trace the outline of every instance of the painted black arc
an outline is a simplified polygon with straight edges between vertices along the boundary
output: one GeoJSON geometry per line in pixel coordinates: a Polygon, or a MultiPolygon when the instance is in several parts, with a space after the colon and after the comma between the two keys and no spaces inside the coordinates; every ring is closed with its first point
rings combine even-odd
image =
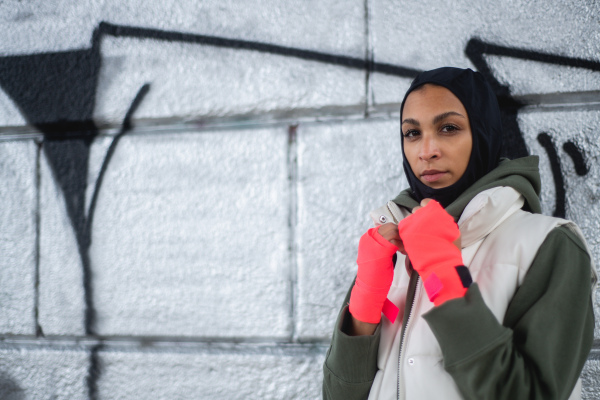
{"type": "Polygon", "coordinates": [[[540,144],[544,148],[548,155],[555,184],[555,208],[553,214],[554,217],[564,218],[566,213],[565,206],[565,197],[566,197],[564,181],[562,174],[560,159],[558,156],[556,148],[551,138],[547,133],[543,132],[538,135],[537,139],[540,144]]]}
{"type": "Polygon", "coordinates": [[[568,141],[563,144],[563,149],[571,158],[574,164],[576,172],[579,176],[583,176],[590,172],[582,152],[574,142],[568,141]]]}
{"type": "MultiPolygon", "coordinates": [[[[145,83],[139,90],[131,104],[125,116],[119,132],[113,139],[107,151],[99,173],[91,200],[87,216],[85,228],[85,237],[88,238],[88,247],[85,253],[85,260],[82,255],[84,270],[91,274],[91,263],[89,259],[89,245],[91,245],[93,220],[95,213],[98,195],[108,166],[116,148],[121,138],[132,128],[131,118],[149,91],[150,85],[145,83]]],[[[104,347],[102,342],[91,349],[87,380],[88,398],[91,400],[96,400],[98,396],[97,382],[101,374],[101,362],[99,353],[104,347]]],[[[86,305],[86,313],[85,318],[86,334],[90,335],[96,332],[95,327],[96,317],[92,295],[93,291],[92,280],[90,275],[84,277],[84,290],[86,305]],[[86,332],[90,328],[90,333],[86,332]]]]}

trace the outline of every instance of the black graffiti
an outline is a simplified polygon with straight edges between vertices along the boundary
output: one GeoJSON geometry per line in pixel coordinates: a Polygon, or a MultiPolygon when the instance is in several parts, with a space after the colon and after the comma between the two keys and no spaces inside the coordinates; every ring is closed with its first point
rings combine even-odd
{"type": "MultiPolygon", "coordinates": [[[[543,132],[538,135],[537,139],[548,155],[555,185],[555,207],[553,215],[557,217],[564,218],[566,214],[566,192],[560,159],[557,153],[556,147],[548,133],[543,132]]],[[[569,141],[563,144],[563,150],[572,158],[576,172],[580,177],[586,175],[589,171],[581,151],[573,142],[569,141]]]]}
{"type": "MultiPolygon", "coordinates": [[[[85,335],[97,337],[96,312],[94,307],[91,262],[89,254],[92,238],[92,227],[97,201],[107,168],[120,140],[132,127],[132,116],[149,90],[149,84],[141,87],[125,116],[120,130],[113,140],[106,154],[95,185],[88,210],[85,205],[90,147],[99,132],[93,118],[99,73],[102,65],[101,48],[103,36],[177,42],[231,49],[253,51],[316,62],[373,73],[409,78],[416,76],[421,71],[408,67],[376,62],[371,60],[259,42],[138,27],[124,26],[101,22],[94,31],[89,49],[0,57],[0,85],[18,107],[26,120],[43,134],[42,148],[50,166],[53,176],[64,196],[67,213],[76,236],[78,249],[82,261],[85,311],[85,335]]],[[[464,51],[478,71],[483,73],[496,92],[501,109],[505,131],[504,142],[507,156],[513,158],[529,155],[516,115],[524,105],[511,96],[509,87],[499,83],[484,57],[491,55],[509,57],[600,71],[600,62],[554,55],[535,51],[498,46],[478,39],[471,39],[464,51]]],[[[565,187],[559,156],[549,135],[543,132],[537,137],[549,156],[556,189],[555,215],[564,216],[565,204],[565,187]]],[[[93,400],[97,395],[97,381],[101,372],[98,354],[102,348],[101,344],[91,349],[88,376],[88,396],[93,400]]],[[[573,142],[566,142],[562,148],[572,159],[579,175],[586,175],[588,170],[584,155],[573,142]]]]}
{"type": "Polygon", "coordinates": [[[67,213],[74,230],[83,267],[86,312],[85,333],[90,335],[93,331],[89,313],[91,302],[89,259],[87,252],[89,245],[89,238],[86,234],[85,192],[87,184],[88,164],[90,146],[98,131],[92,119],[97,83],[101,60],[100,54],[97,48],[86,50],[2,57],[0,59],[0,85],[15,103],[29,124],[38,128],[44,135],[43,149],[55,180],[58,184],[64,196],[67,213]]]}
{"type": "MultiPolygon", "coordinates": [[[[530,61],[563,66],[582,68],[594,71],[600,71],[600,62],[573,57],[569,57],[536,51],[514,48],[487,43],[479,39],[470,39],[466,46],[465,53],[478,70],[485,76],[497,95],[501,110],[504,133],[504,143],[505,155],[510,158],[515,158],[527,155],[528,151],[524,140],[524,136],[520,129],[517,118],[519,110],[526,105],[516,100],[510,93],[510,88],[500,83],[493,73],[486,60],[485,56],[501,56],[530,61]]],[[[537,138],[539,143],[543,146],[549,158],[552,172],[556,196],[555,208],[553,212],[553,216],[565,217],[566,213],[565,206],[565,189],[563,173],[559,156],[553,143],[548,133],[540,133],[537,138]]],[[[583,154],[573,142],[567,141],[563,146],[563,150],[569,155],[574,162],[577,174],[581,176],[586,175],[588,170],[583,154]]]]}
{"type": "MultiPolygon", "coordinates": [[[[104,178],[107,168],[120,140],[132,127],[131,119],[136,110],[149,90],[150,84],[145,84],[140,89],[135,97],[126,114],[119,132],[113,139],[106,153],[95,185],[85,223],[84,239],[87,246],[80,254],[83,262],[85,311],[85,324],[86,334],[89,335],[96,333],[96,312],[93,301],[93,292],[91,264],[89,257],[89,247],[91,244],[93,221],[98,197],[104,178]]],[[[100,344],[93,346],[90,352],[90,358],[87,379],[88,398],[91,400],[96,400],[98,396],[97,382],[101,374],[101,363],[99,353],[103,346],[101,342],[100,344]]]]}
{"type": "Polygon", "coordinates": [[[91,229],[96,201],[106,168],[119,139],[130,127],[131,110],[135,110],[148,90],[147,86],[140,91],[125,119],[122,132],[118,135],[109,149],[94,190],[90,208],[86,213],[85,204],[90,146],[99,132],[92,118],[101,63],[100,47],[103,37],[107,36],[180,42],[242,50],[249,50],[319,62],[343,67],[412,78],[418,74],[419,70],[356,58],[264,43],[171,31],[117,25],[101,22],[94,32],[91,49],[15,56],[0,57],[0,85],[15,103],[28,122],[40,130],[44,136],[43,149],[56,181],[64,196],[68,215],[76,235],[78,247],[83,266],[85,306],[85,335],[95,335],[96,331],[91,278],[91,265],[88,254],[91,243],[91,229]]]}
{"type": "Polygon", "coordinates": [[[565,194],[564,181],[560,161],[555,146],[547,133],[543,132],[538,135],[537,140],[545,150],[549,157],[552,174],[554,179],[556,192],[555,195],[555,209],[553,215],[557,217],[565,217],[565,194]]]}
{"type": "Polygon", "coordinates": [[[373,72],[405,77],[415,77],[420,71],[415,69],[384,63],[375,62],[361,58],[357,58],[302,49],[281,46],[272,44],[211,36],[145,28],[124,26],[102,22],[98,27],[100,35],[108,35],[116,37],[123,37],[145,39],[154,39],[163,41],[188,43],[240,50],[248,50],[295,58],[373,72]]]}
{"type": "MultiPolygon", "coordinates": [[[[75,234],[83,272],[85,335],[97,337],[96,314],[93,298],[92,269],[89,255],[93,219],[98,196],[108,164],[122,136],[131,129],[131,116],[149,90],[149,86],[145,85],[140,89],[124,119],[121,130],[109,147],[96,182],[89,209],[85,211],[85,199],[91,143],[98,134],[98,129],[92,118],[94,110],[98,78],[102,60],[100,53],[101,41],[104,36],[125,37],[189,43],[234,49],[255,51],[319,62],[343,67],[406,77],[414,77],[419,71],[413,69],[362,59],[264,43],[136,27],[120,26],[102,22],[94,32],[91,49],[0,57],[0,86],[9,95],[29,124],[35,126],[44,136],[42,147],[54,178],[63,193],[66,209],[75,234]]],[[[93,399],[97,398],[97,383],[100,373],[98,353],[102,346],[97,346],[91,349],[87,382],[88,398],[93,399]]],[[[38,335],[43,331],[36,320],[38,335]]]]}
{"type": "MultiPolygon", "coordinates": [[[[92,237],[92,224],[98,195],[108,164],[121,137],[132,128],[131,117],[149,90],[149,85],[144,85],[139,91],[126,114],[119,133],[114,138],[107,152],[96,183],[89,208],[86,213],[85,202],[90,146],[99,131],[92,119],[101,60],[97,38],[92,49],[87,50],[4,57],[0,58],[0,85],[16,104],[28,122],[40,130],[44,136],[43,149],[55,180],[63,193],[67,213],[74,230],[82,266],[84,302],[84,327],[86,335],[96,336],[96,313],[93,301],[92,269],[89,254],[92,237]]],[[[96,399],[96,382],[99,375],[98,347],[94,347],[90,353],[88,377],[88,398],[96,399]]],[[[42,329],[36,319],[37,334],[42,336],[42,329]]]]}
{"type": "Polygon", "coordinates": [[[95,400],[99,398],[98,393],[98,382],[100,377],[102,373],[102,367],[100,358],[99,353],[104,347],[101,343],[92,347],[90,351],[90,359],[88,367],[88,371],[86,379],[86,384],[88,392],[88,400],[95,400]]]}
{"type": "MultiPolygon", "coordinates": [[[[69,218],[75,232],[79,251],[84,265],[84,277],[90,276],[87,267],[85,224],[85,201],[84,197],[87,183],[89,148],[97,129],[92,119],[95,102],[95,96],[101,57],[97,49],[3,57],[0,60],[0,85],[15,103],[29,124],[33,125],[44,133],[43,149],[55,179],[63,193],[69,218]]],[[[86,333],[92,333],[89,328],[86,322],[86,333]]],[[[85,278],[83,286],[89,286],[85,278]]]]}
{"type": "Polygon", "coordinates": [[[576,144],[570,141],[568,141],[563,144],[563,149],[571,158],[574,164],[576,172],[579,176],[585,176],[589,171],[589,169],[583,155],[582,151],[578,148],[576,144]]]}
{"type": "MultiPolygon", "coordinates": [[[[564,218],[566,215],[566,192],[560,159],[557,153],[557,149],[548,133],[542,132],[537,136],[537,140],[546,152],[549,158],[552,173],[555,184],[555,206],[553,216],[564,218]]],[[[572,158],[576,172],[580,177],[586,175],[589,171],[581,151],[573,142],[569,141],[563,144],[563,150],[572,158]]]]}

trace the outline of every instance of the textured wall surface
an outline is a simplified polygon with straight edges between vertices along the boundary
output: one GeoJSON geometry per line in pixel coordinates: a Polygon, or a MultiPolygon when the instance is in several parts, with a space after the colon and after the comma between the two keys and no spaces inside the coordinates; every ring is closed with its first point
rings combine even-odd
{"type": "MultiPolygon", "coordinates": [[[[483,73],[500,97],[510,156],[539,155],[543,182],[542,201],[545,214],[569,217],[579,224],[597,261],[600,253],[600,4],[593,1],[570,2],[517,0],[505,2],[360,0],[148,1],[83,0],[44,3],[12,0],[0,2],[0,198],[0,399],[320,399],[321,368],[338,308],[354,275],[357,240],[370,225],[368,214],[407,186],[402,169],[399,138],[399,102],[416,72],[446,65],[472,68],[483,73]]],[[[600,398],[600,321],[597,317],[595,343],[582,374],[584,399],[600,398]]]]}

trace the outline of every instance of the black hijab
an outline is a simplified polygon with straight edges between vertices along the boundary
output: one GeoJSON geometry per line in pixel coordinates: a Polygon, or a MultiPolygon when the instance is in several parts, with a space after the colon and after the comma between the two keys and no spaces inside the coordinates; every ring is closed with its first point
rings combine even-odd
{"type": "Polygon", "coordinates": [[[402,121],[402,113],[407,97],[411,92],[425,84],[433,84],[447,88],[460,100],[467,111],[472,133],[472,149],[469,162],[466,171],[458,181],[450,186],[439,189],[430,188],[421,182],[414,174],[404,154],[404,140],[401,134],[404,170],[414,197],[418,202],[425,198],[432,198],[438,201],[445,208],[470,186],[497,166],[499,162],[502,148],[502,128],[500,112],[496,97],[491,87],[484,79],[483,75],[470,69],[463,69],[448,67],[422,72],[414,79],[403,100],[400,111],[400,121],[402,121]]]}

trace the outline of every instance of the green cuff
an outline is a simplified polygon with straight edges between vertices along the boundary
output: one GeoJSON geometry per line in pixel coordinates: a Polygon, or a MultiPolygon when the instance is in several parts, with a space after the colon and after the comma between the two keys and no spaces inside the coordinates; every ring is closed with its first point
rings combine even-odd
{"type": "Polygon", "coordinates": [[[422,315],[429,325],[440,345],[444,358],[444,363],[446,370],[459,363],[465,362],[502,344],[512,339],[512,331],[500,324],[484,302],[477,284],[473,283],[469,288],[464,297],[450,300],[422,315]]]}
{"type": "Polygon", "coordinates": [[[347,305],[342,311],[333,335],[330,349],[325,362],[325,367],[334,375],[339,379],[347,383],[359,383],[372,382],[377,371],[377,362],[378,350],[380,339],[380,327],[378,326],[374,334],[365,336],[350,336],[344,333],[342,328],[348,324],[351,317],[347,305]]]}

